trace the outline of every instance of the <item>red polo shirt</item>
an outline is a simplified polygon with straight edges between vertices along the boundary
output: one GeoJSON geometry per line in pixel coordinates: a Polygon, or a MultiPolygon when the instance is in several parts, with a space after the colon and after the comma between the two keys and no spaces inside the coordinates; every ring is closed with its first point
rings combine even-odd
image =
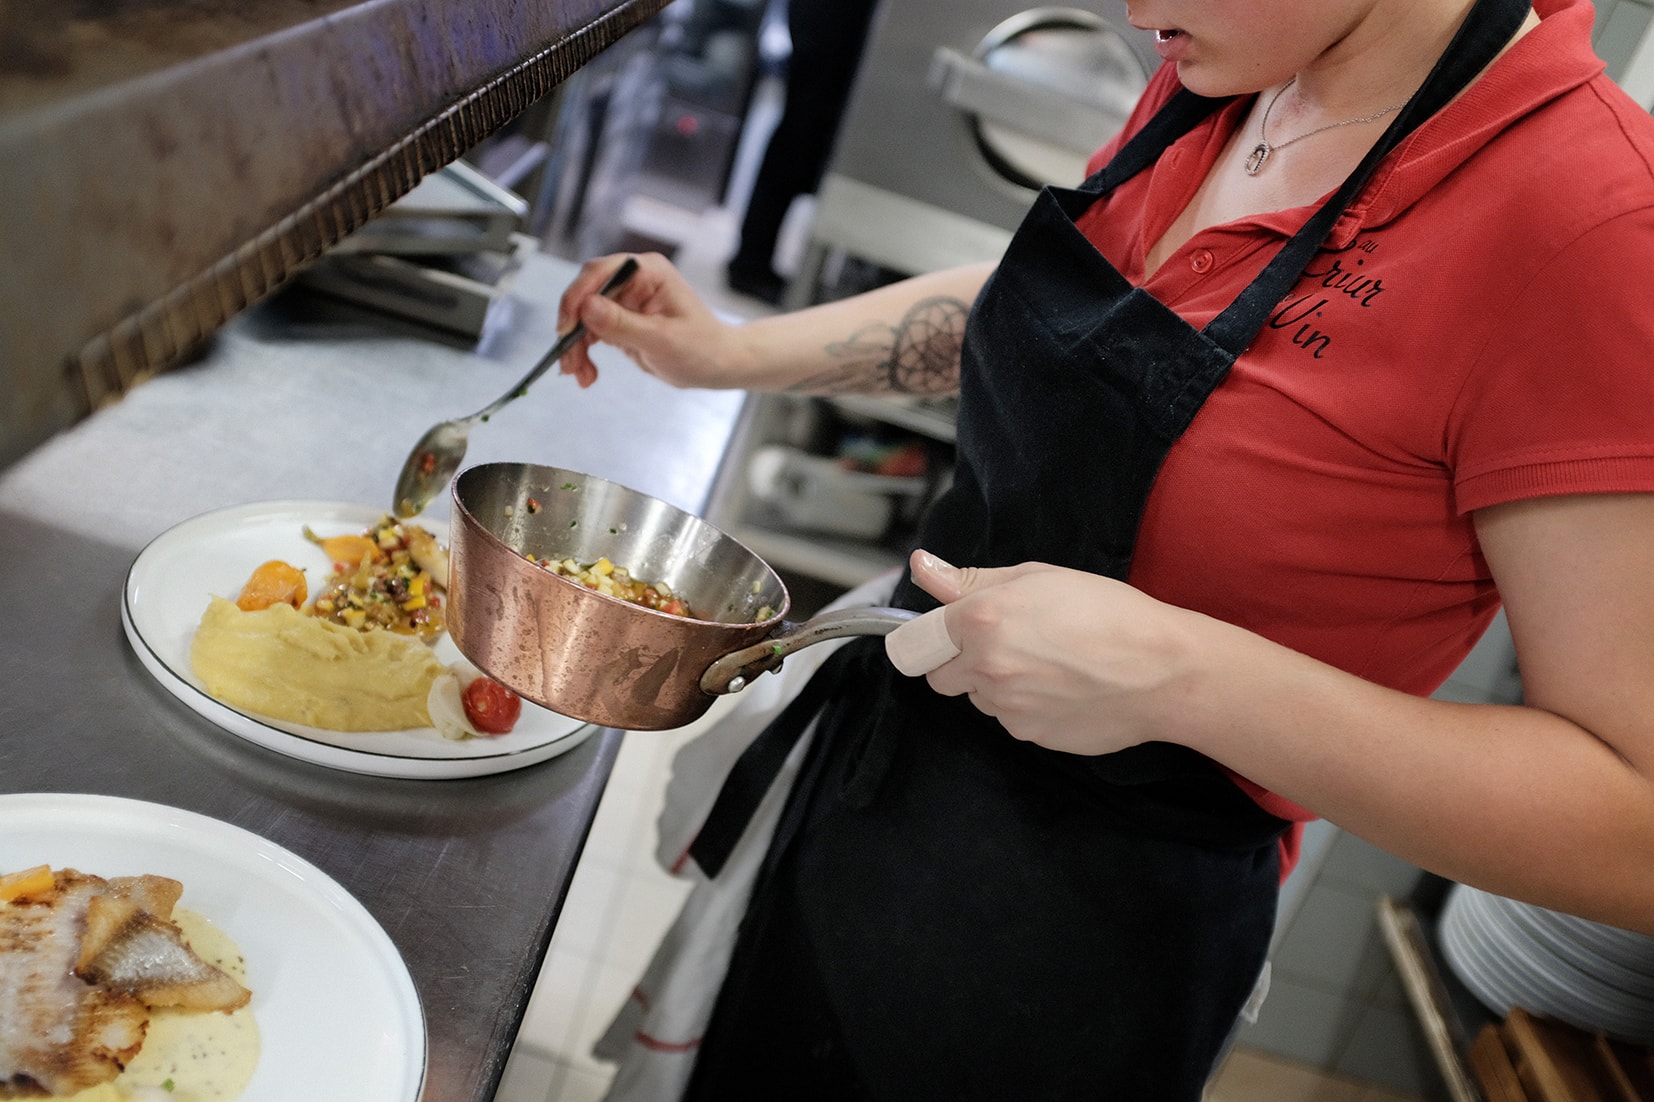
{"type": "MultiPolygon", "coordinates": [[[[1161,600],[1214,615],[1374,682],[1423,696],[1433,692],[1465,657],[1497,611],[1498,595],[1474,534],[1473,510],[1541,495],[1654,489],[1654,121],[1607,78],[1589,43],[1593,12],[1589,0],[1537,0],[1542,24],[1518,42],[1466,93],[1419,129],[1387,158],[1306,273],[1171,451],[1149,499],[1130,581],[1161,600]]],[[[1146,278],[1144,255],[1186,204],[1245,111],[1236,102],[1185,136],[1160,161],[1089,210],[1079,225],[1116,267],[1196,326],[1228,305],[1312,211],[1302,207],[1202,230],[1146,278]]],[[[1177,89],[1169,65],[1153,80],[1128,133],[1177,89]]],[[[1304,810],[1237,777],[1268,810],[1288,818],[1311,819],[1304,810]]]]}

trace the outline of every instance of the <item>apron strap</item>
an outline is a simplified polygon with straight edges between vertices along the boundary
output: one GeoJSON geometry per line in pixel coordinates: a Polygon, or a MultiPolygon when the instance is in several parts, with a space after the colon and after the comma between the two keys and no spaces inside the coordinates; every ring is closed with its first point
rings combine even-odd
{"type": "Polygon", "coordinates": [[[738,757],[718,793],[708,815],[689,846],[689,854],[708,877],[717,877],[791,752],[832,693],[844,683],[854,656],[847,647],[828,657],[797,694],[738,757]]]}
{"type": "Polygon", "coordinates": [[[1478,0],[1428,77],[1344,183],[1275,256],[1260,275],[1203,331],[1216,345],[1238,356],[1250,345],[1278,303],[1286,297],[1337,222],[1368,181],[1380,161],[1408,135],[1462,92],[1511,40],[1530,10],[1529,0],[1478,0]]]}
{"type": "Polygon", "coordinates": [[[1115,156],[1082,185],[1083,191],[1105,194],[1154,163],[1170,145],[1231,100],[1227,97],[1211,98],[1201,96],[1181,87],[1170,100],[1134,135],[1116,152],[1115,156]]]}

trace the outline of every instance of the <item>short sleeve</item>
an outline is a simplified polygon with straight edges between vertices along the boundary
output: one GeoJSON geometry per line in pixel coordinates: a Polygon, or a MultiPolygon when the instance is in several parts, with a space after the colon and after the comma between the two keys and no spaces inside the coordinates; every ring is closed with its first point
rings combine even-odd
{"type": "Polygon", "coordinates": [[[1505,304],[1467,304],[1495,315],[1485,348],[1467,376],[1449,419],[1448,455],[1454,474],[1456,508],[1460,513],[1524,498],[1576,493],[1654,491],[1654,209],[1640,209],[1599,223],[1558,250],[1505,304]]]}

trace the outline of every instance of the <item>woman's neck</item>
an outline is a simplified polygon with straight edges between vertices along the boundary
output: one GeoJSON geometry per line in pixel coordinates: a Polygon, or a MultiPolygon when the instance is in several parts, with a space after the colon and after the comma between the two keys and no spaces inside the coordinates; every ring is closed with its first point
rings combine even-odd
{"type": "Polygon", "coordinates": [[[1473,6],[1475,0],[1377,0],[1345,34],[1295,74],[1292,85],[1274,111],[1286,123],[1293,119],[1310,126],[1363,116],[1386,105],[1405,101],[1419,88],[1473,6]]]}
{"type": "MultiPolygon", "coordinates": [[[[1311,205],[1338,186],[1382,133],[1392,115],[1382,113],[1368,122],[1355,122],[1411,97],[1448,44],[1470,3],[1446,5],[1412,0],[1379,0],[1378,9],[1394,3],[1398,11],[1457,10],[1460,17],[1443,26],[1397,27],[1386,14],[1382,26],[1364,22],[1350,33],[1382,38],[1373,48],[1380,54],[1419,49],[1428,41],[1432,51],[1405,62],[1392,55],[1383,65],[1342,53],[1342,41],[1287,83],[1264,91],[1245,115],[1187,207],[1145,254],[1146,271],[1152,273],[1194,235],[1205,229],[1269,211],[1311,205]],[[1247,164],[1260,141],[1274,147],[1263,166],[1250,171],[1247,164]]],[[[1540,19],[1531,11],[1513,41],[1537,26],[1540,19]]]]}

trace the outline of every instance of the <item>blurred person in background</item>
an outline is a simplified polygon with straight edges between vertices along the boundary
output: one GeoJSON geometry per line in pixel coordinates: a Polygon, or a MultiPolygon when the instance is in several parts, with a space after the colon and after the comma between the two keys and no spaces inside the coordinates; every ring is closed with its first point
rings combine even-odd
{"type": "Polygon", "coordinates": [[[725,268],[728,288],[773,305],[781,301],[787,282],[774,268],[774,256],[783,223],[795,199],[816,192],[829,159],[865,43],[877,0],[784,0],[792,53],[787,62],[784,110],[770,136],[748,200],[737,249],[725,268]]]}

